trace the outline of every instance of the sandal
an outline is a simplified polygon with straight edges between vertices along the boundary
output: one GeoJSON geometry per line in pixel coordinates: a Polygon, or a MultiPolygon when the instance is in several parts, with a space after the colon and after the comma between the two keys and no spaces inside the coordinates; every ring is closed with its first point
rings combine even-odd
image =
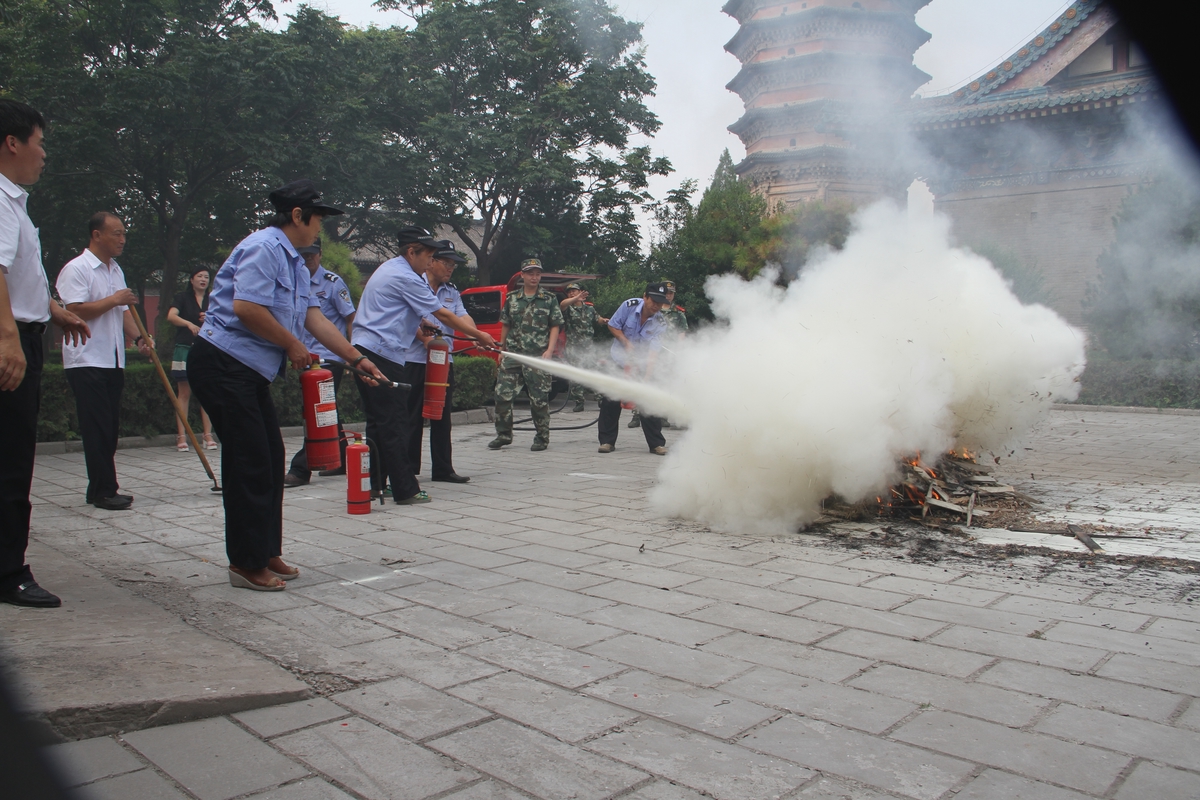
{"type": "Polygon", "coordinates": [[[204,449],[209,450],[214,450],[218,449],[218,445],[211,433],[206,433],[203,435],[204,449]]]}
{"type": "Polygon", "coordinates": [[[238,588],[243,588],[255,591],[271,592],[282,591],[286,588],[286,584],[279,577],[274,577],[266,584],[255,583],[245,576],[235,571],[233,567],[229,567],[229,578],[231,586],[238,588]]]}
{"type": "Polygon", "coordinates": [[[189,452],[189,446],[185,435],[181,434],[177,434],[176,449],[180,452],[189,452]]]}
{"type": "Polygon", "coordinates": [[[295,567],[289,566],[279,557],[273,557],[268,564],[268,569],[276,576],[285,581],[292,580],[300,576],[300,570],[295,567]],[[284,569],[275,569],[276,565],[284,569]]]}

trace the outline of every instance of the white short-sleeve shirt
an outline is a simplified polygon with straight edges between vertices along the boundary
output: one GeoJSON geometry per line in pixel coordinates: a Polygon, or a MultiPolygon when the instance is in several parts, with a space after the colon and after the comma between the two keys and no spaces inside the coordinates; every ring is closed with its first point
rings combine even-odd
{"type": "Polygon", "coordinates": [[[50,296],[48,280],[42,265],[39,232],[27,214],[28,193],[5,176],[0,173],[0,271],[4,272],[14,319],[19,322],[46,322],[50,317],[50,296]]]}
{"type": "MultiPolygon", "coordinates": [[[[93,302],[109,297],[126,286],[123,272],[115,260],[105,264],[92,251],[85,249],[81,254],[67,263],[60,272],[56,284],[59,296],[64,304],[93,302]]],[[[76,346],[64,341],[63,352],[64,368],[88,367],[109,368],[124,368],[125,362],[124,312],[127,306],[118,306],[87,322],[92,335],[85,343],[76,346]]]]}

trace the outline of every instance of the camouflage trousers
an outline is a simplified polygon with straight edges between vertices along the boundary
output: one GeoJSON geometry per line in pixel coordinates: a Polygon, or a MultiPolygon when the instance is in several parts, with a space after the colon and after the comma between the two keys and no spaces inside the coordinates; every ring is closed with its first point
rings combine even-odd
{"type": "Polygon", "coordinates": [[[531,413],[536,431],[535,441],[548,443],[550,430],[549,397],[552,379],[548,373],[507,360],[502,360],[495,392],[495,425],[498,438],[511,441],[513,436],[513,402],[524,385],[529,396],[531,413]]]}

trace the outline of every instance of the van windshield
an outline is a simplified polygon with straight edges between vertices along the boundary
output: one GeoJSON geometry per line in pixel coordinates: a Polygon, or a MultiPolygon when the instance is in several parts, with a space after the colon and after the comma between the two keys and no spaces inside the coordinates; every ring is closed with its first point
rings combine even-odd
{"type": "Polygon", "coordinates": [[[496,324],[500,322],[501,304],[501,293],[497,291],[462,294],[461,299],[466,310],[477,326],[482,325],[496,324]]]}

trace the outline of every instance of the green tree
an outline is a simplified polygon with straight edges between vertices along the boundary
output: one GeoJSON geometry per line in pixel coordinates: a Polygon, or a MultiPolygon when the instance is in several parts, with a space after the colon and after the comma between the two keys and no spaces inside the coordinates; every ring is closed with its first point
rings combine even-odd
{"type": "Polygon", "coordinates": [[[408,8],[417,20],[407,46],[407,62],[393,92],[419,96],[419,108],[405,107],[387,120],[401,159],[417,151],[427,161],[427,176],[401,188],[417,221],[448,224],[473,252],[481,284],[505,279],[530,252],[588,268],[614,269],[622,258],[635,255],[639,239],[632,208],[649,200],[646,189],[647,176],[669,172],[669,161],[651,156],[648,147],[631,147],[631,134],[653,134],[661,124],[643,102],[656,86],[637,47],[641,26],[618,17],[606,0],[431,0],[427,3],[379,0],[381,8],[408,8]]]}

